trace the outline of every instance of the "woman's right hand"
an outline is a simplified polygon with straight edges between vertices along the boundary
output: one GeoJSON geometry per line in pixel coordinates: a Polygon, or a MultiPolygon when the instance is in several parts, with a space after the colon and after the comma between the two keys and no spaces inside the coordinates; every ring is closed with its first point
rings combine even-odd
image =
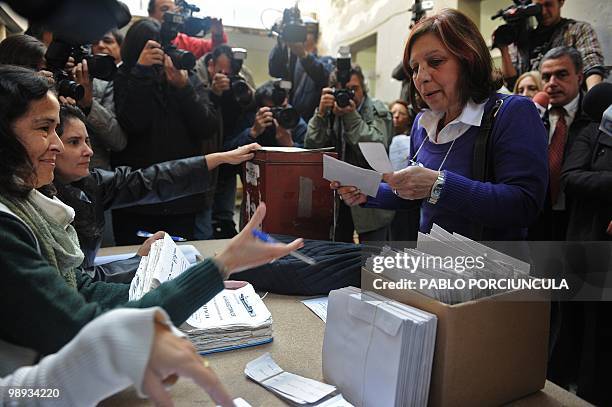
{"type": "Polygon", "coordinates": [[[161,46],[158,42],[152,40],[148,40],[141,52],[137,64],[145,66],[160,65],[164,65],[164,53],[161,46]]]}
{"type": "Polygon", "coordinates": [[[240,164],[245,161],[251,160],[255,156],[254,152],[262,148],[258,143],[249,143],[251,144],[241,146],[233,150],[221,153],[224,163],[229,164],[235,165],[240,164]]]}
{"type": "Polygon", "coordinates": [[[292,242],[288,244],[280,243],[267,243],[260,240],[255,237],[252,232],[254,229],[259,228],[266,214],[266,205],[262,202],[257,209],[248,223],[238,235],[232,238],[227,247],[218,255],[214,257],[215,261],[226,270],[224,276],[225,280],[231,274],[236,272],[268,263],[278,258],[284,257],[291,252],[303,247],[303,239],[296,239],[292,242]]]}
{"type": "Polygon", "coordinates": [[[337,191],[339,195],[341,200],[345,202],[346,205],[351,206],[355,206],[367,203],[367,196],[354,186],[342,186],[338,181],[334,181],[330,183],[330,188],[337,191]]]}
{"type": "Polygon", "coordinates": [[[145,393],[156,405],[165,406],[173,406],[173,401],[165,388],[166,384],[174,383],[178,376],[190,378],[210,395],[216,405],[227,406],[234,406],[233,401],[229,394],[212,369],[208,367],[204,359],[197,353],[195,348],[189,340],[176,336],[164,322],[162,314],[156,314],[155,334],[149,359],[143,378],[143,389],[145,393]]]}

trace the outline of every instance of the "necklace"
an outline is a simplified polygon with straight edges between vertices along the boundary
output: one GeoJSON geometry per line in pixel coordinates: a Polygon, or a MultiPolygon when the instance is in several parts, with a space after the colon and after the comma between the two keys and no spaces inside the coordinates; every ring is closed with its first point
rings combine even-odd
{"type": "MultiPolygon", "coordinates": [[[[411,166],[419,166],[423,167],[423,164],[417,161],[416,159],[423,146],[428,139],[428,136],[426,136],[421,143],[415,154],[411,160],[409,162],[411,166]]],[[[438,169],[438,173],[442,168],[449,154],[452,149],[457,138],[455,138],[452,142],[443,159],[438,169]]]]}

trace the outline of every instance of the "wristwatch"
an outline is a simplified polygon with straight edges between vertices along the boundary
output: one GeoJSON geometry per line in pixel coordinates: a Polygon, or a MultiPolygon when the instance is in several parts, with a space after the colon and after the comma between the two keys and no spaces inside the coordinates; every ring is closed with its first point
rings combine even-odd
{"type": "Polygon", "coordinates": [[[441,195],[445,182],[445,178],[446,176],[444,171],[439,171],[438,176],[432,187],[431,193],[428,202],[432,204],[436,204],[441,195]]]}

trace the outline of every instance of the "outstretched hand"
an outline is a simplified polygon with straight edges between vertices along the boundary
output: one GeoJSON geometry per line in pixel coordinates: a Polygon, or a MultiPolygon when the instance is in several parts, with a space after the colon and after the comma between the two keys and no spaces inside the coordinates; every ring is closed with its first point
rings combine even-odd
{"type": "Polygon", "coordinates": [[[286,256],[291,252],[303,247],[303,239],[297,239],[288,244],[278,243],[266,243],[254,237],[252,233],[254,229],[259,228],[266,214],[266,206],[262,201],[251,219],[241,232],[230,241],[228,246],[218,255],[214,259],[228,270],[229,274],[268,263],[278,258],[286,256]]]}

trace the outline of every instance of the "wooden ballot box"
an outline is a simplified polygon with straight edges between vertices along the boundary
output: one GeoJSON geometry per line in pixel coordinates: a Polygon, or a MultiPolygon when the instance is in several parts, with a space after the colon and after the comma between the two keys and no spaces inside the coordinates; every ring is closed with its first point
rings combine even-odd
{"type": "Polygon", "coordinates": [[[333,218],[333,192],[329,186],[330,182],[323,178],[323,154],[338,156],[335,152],[312,151],[295,148],[265,148],[256,152],[252,160],[243,164],[244,201],[243,210],[244,220],[249,220],[260,202],[266,202],[267,212],[262,228],[266,233],[282,234],[313,239],[329,240],[333,218]]]}

